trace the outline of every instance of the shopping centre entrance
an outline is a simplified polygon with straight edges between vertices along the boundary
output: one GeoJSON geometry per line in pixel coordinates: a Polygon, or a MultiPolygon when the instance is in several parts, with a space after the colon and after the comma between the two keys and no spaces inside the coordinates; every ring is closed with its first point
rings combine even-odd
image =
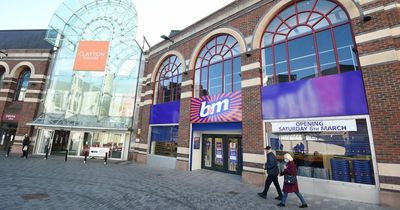
{"type": "Polygon", "coordinates": [[[202,136],[203,142],[202,149],[202,168],[214,170],[229,173],[237,174],[241,174],[242,163],[241,150],[241,135],[232,135],[210,134],[203,134],[202,136]]]}

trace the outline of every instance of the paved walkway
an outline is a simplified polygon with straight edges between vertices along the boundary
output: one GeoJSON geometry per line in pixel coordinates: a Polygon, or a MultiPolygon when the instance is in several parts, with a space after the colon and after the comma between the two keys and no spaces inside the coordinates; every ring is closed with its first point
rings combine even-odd
{"type": "MultiPolygon", "coordinates": [[[[22,159],[16,156],[5,158],[4,154],[0,154],[0,210],[16,209],[20,210],[25,209],[33,210],[52,209],[152,209],[245,209],[298,209],[299,202],[295,194],[289,197],[286,208],[276,207],[275,190],[272,185],[267,201],[256,196],[262,189],[243,184],[240,176],[226,174],[205,170],[190,172],[182,172],[166,169],[156,169],[129,162],[110,162],[105,166],[102,161],[90,161],[84,165],[81,160],[70,159],[65,163],[62,158],[52,157],[48,160],[43,160],[42,157],[34,156],[27,159],[22,159]]],[[[304,195],[310,207],[307,209],[342,210],[346,209],[357,210],[389,209],[374,205],[315,196],[304,195]]]]}

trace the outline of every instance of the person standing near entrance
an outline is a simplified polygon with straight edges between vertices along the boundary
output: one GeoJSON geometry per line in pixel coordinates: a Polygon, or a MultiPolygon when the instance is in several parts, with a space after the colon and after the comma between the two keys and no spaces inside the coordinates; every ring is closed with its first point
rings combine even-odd
{"type": "Polygon", "coordinates": [[[268,146],[264,149],[267,151],[267,161],[264,168],[267,172],[267,176],[263,192],[257,194],[262,198],[266,199],[267,195],[267,193],[272,182],[273,182],[277,191],[278,195],[275,199],[280,200],[282,199],[282,194],[280,186],[278,180],[279,171],[277,158],[276,157],[272,151],[272,147],[268,146]]]}
{"type": "Polygon", "coordinates": [[[29,149],[30,139],[27,133],[24,136],[24,138],[22,144],[22,149],[23,155],[21,156],[26,158],[28,157],[28,153],[29,149]]]}
{"type": "Polygon", "coordinates": [[[308,206],[299,190],[297,180],[297,173],[296,166],[291,155],[287,153],[284,156],[284,161],[288,164],[284,167],[284,171],[281,173],[281,177],[283,174],[284,178],[284,182],[283,189],[284,194],[281,201],[277,206],[282,207],[286,206],[285,205],[286,200],[288,196],[288,193],[295,193],[298,197],[300,200],[302,205],[298,207],[303,208],[307,208],[308,206]]]}

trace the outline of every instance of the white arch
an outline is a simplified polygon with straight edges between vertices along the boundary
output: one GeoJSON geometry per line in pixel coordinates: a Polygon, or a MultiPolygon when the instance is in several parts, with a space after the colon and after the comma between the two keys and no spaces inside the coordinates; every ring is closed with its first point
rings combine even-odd
{"type": "Polygon", "coordinates": [[[225,28],[227,27],[223,28],[220,28],[213,31],[208,34],[201,39],[198,43],[193,52],[191,57],[189,67],[190,65],[190,70],[194,70],[197,57],[200,52],[205,44],[212,38],[216,35],[221,34],[228,34],[234,37],[239,44],[240,49],[240,53],[242,54],[246,52],[246,43],[244,37],[240,32],[235,29],[231,28],[225,28]]]}
{"type": "Polygon", "coordinates": [[[4,77],[5,76],[10,74],[10,70],[9,66],[6,62],[2,61],[0,61],[0,66],[3,66],[5,69],[4,77]]]}
{"type": "Polygon", "coordinates": [[[34,74],[35,76],[35,68],[33,64],[30,62],[24,61],[22,62],[21,62],[14,66],[14,67],[11,71],[9,75],[6,76],[18,79],[19,74],[21,70],[21,67],[26,66],[30,68],[31,74],[31,79],[34,74]]]}
{"type": "Polygon", "coordinates": [[[154,83],[156,80],[157,75],[158,71],[162,64],[165,59],[169,56],[173,55],[177,56],[181,63],[182,64],[183,72],[186,71],[186,63],[184,57],[180,52],[172,50],[167,52],[163,55],[160,58],[154,68],[152,72],[151,82],[154,83]]]}
{"type": "MultiPolygon", "coordinates": [[[[264,30],[272,20],[278,12],[280,12],[282,8],[286,8],[286,5],[293,3],[293,0],[282,0],[277,3],[261,18],[256,27],[256,29],[254,33],[252,44],[252,48],[255,49],[259,49],[264,30]]],[[[354,2],[350,0],[336,0],[337,3],[345,10],[346,10],[351,20],[352,19],[359,17],[361,14],[358,8],[354,2]]]]}

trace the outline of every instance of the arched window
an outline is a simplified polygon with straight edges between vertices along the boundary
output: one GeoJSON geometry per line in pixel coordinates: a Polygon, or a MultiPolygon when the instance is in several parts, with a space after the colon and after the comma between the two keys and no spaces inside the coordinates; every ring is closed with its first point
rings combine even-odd
{"type": "Polygon", "coordinates": [[[208,42],[203,48],[197,58],[195,69],[195,96],[199,96],[212,95],[234,91],[241,89],[241,84],[240,71],[241,65],[239,44],[235,38],[229,35],[219,35],[208,42]]]}
{"type": "Polygon", "coordinates": [[[358,70],[359,66],[355,47],[353,34],[349,19],[347,14],[340,5],[333,1],[325,0],[297,0],[291,5],[276,15],[264,31],[263,38],[261,45],[263,69],[263,83],[267,85],[284,82],[302,80],[322,76],[358,70]]]}
{"type": "Polygon", "coordinates": [[[23,101],[25,97],[26,91],[27,90],[30,77],[31,72],[29,71],[31,70],[27,69],[20,74],[20,78],[19,78],[14,100],[19,101],[23,101]]]}
{"type": "Polygon", "coordinates": [[[182,67],[181,62],[177,56],[173,55],[166,58],[163,62],[158,72],[156,83],[157,92],[156,103],[160,104],[163,103],[179,100],[181,92],[182,74],[182,67]]]}
{"type": "Polygon", "coordinates": [[[0,66],[0,89],[3,85],[3,84],[5,73],[5,68],[2,66],[0,66]]]}

